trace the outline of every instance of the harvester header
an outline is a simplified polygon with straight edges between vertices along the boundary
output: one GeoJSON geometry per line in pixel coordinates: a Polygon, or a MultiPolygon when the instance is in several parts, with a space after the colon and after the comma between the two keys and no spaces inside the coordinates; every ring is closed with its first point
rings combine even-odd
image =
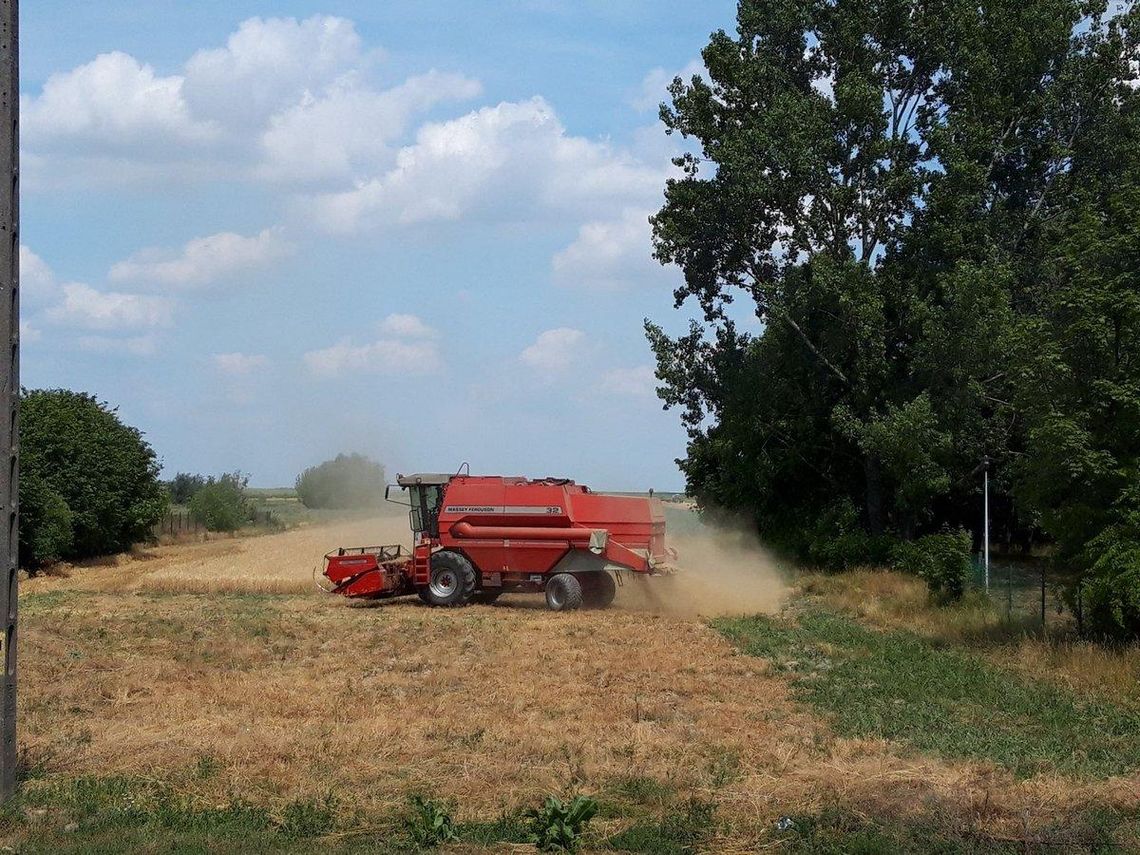
{"type": "Polygon", "coordinates": [[[650,575],[670,574],[675,553],[665,546],[665,518],[661,502],[649,497],[601,495],[568,479],[421,473],[398,476],[397,486],[407,493],[414,542],[409,555],[399,545],[340,549],[326,555],[324,575],[333,585],[332,591],[351,597],[375,598],[414,594],[433,606],[461,606],[473,601],[490,602],[506,591],[544,593],[550,609],[567,610],[582,606],[605,607],[613,600],[622,572],[650,575]]]}

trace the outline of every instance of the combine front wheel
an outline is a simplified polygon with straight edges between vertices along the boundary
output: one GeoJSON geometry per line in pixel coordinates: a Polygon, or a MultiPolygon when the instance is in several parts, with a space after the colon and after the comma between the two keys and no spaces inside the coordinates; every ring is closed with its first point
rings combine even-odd
{"type": "Polygon", "coordinates": [[[464,606],[470,601],[475,591],[476,581],[475,569],[467,558],[456,552],[442,551],[434,554],[431,560],[431,573],[427,593],[428,602],[437,606],[464,606]]]}
{"type": "Polygon", "coordinates": [[[548,580],[545,587],[545,594],[548,607],[554,611],[567,611],[579,608],[583,602],[583,590],[580,581],[574,576],[568,573],[558,573],[548,580]]]}

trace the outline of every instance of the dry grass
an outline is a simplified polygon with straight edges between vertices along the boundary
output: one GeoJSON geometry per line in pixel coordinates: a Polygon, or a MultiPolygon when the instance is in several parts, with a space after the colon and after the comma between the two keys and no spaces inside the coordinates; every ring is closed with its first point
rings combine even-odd
{"type": "Polygon", "coordinates": [[[933,810],[1015,835],[1032,822],[1050,822],[1090,800],[1122,805],[1134,803],[1137,781],[1078,786],[1048,775],[1021,783],[985,764],[958,764],[901,756],[882,741],[836,739],[821,721],[790,704],[784,681],[770,674],[763,660],[741,656],[702,624],[621,612],[556,615],[515,604],[443,612],[405,602],[367,610],[313,597],[233,597],[84,594],[26,615],[21,720],[31,754],[47,758],[51,777],[126,774],[168,781],[182,792],[219,805],[233,792],[269,805],[333,790],[351,807],[384,814],[418,790],[458,799],[461,816],[484,818],[559,791],[603,792],[611,782],[635,775],[666,783],[680,798],[691,794],[715,801],[727,826],[718,851],[746,851],[763,840],[780,815],[815,811],[838,801],[872,813],[902,818],[933,810]],[[203,756],[220,767],[218,775],[203,781],[194,772],[203,756]]]}
{"type": "Polygon", "coordinates": [[[169,778],[207,756],[221,762],[226,773],[208,785],[219,799],[231,789],[271,800],[334,790],[359,794],[366,807],[381,808],[400,802],[411,787],[456,797],[466,809],[482,814],[570,787],[596,789],[610,778],[633,775],[671,782],[680,791],[714,795],[744,825],[843,796],[899,787],[908,792],[953,794],[966,782],[1018,791],[1017,784],[989,770],[901,759],[880,742],[834,740],[820,723],[789,705],[783,682],[769,674],[763,661],[741,656],[701,624],[623,613],[555,615],[519,603],[446,612],[404,602],[365,610],[313,598],[246,598],[218,601],[204,596],[130,596],[93,594],[53,604],[51,625],[33,605],[26,624],[25,733],[31,749],[48,753],[57,772],[69,774],[120,773],[169,778]]]}
{"type": "Polygon", "coordinates": [[[913,576],[892,571],[867,569],[832,575],[814,574],[804,575],[797,584],[801,594],[822,599],[826,604],[878,626],[910,630],[935,640],[977,648],[996,664],[1017,669],[1033,677],[1057,680],[1080,692],[1105,695],[1121,702],[1140,706],[1140,648],[1133,646],[1113,648],[1076,638],[1067,627],[1053,628],[1043,636],[1037,627],[1023,627],[1005,622],[999,610],[980,598],[968,599],[958,606],[944,607],[931,603],[924,581],[913,576]]]}
{"type": "MultiPolygon", "coordinates": [[[[679,799],[692,795],[717,802],[723,824],[714,851],[750,851],[767,844],[775,819],[839,802],[867,814],[904,818],[933,810],[966,828],[978,827],[1015,837],[1088,804],[1135,805],[1140,780],[1077,784],[1051,774],[1020,781],[986,763],[955,763],[904,755],[884,741],[836,738],[823,721],[790,701],[786,682],[761,659],[738,654],[720,635],[696,620],[629,610],[551,614],[533,597],[504,597],[497,605],[438,611],[405,599],[364,608],[311,590],[310,568],[334,545],[405,540],[405,520],[397,518],[308,529],[250,539],[151,549],[98,566],[74,568],[70,578],[35,579],[23,585],[21,723],[24,743],[34,757],[44,758],[50,779],[123,774],[159,779],[206,803],[221,804],[233,793],[269,806],[334,790],[349,808],[380,814],[399,806],[416,790],[458,800],[460,817],[485,818],[559,791],[603,792],[616,781],[639,776],[663,783],[679,799]],[[206,778],[196,773],[204,757],[218,772],[206,778]]],[[[817,592],[881,621],[896,620],[892,599],[923,609],[906,577],[862,573],[848,589],[829,579],[812,582],[817,592]]],[[[769,578],[735,605],[772,607],[781,595],[769,578]]],[[[602,829],[618,830],[628,819],[598,819],[602,829]]]]}

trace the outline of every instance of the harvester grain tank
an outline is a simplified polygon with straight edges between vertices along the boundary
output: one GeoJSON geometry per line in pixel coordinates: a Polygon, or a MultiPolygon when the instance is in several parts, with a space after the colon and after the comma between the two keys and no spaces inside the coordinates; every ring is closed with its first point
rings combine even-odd
{"type": "Polygon", "coordinates": [[[333,586],[325,589],[348,597],[373,599],[416,594],[425,602],[437,606],[461,606],[473,602],[492,602],[504,592],[544,593],[549,608],[560,611],[586,607],[605,607],[613,601],[620,574],[663,575],[671,573],[675,553],[665,545],[665,518],[661,503],[653,498],[599,494],[568,479],[421,473],[397,477],[398,486],[407,493],[414,542],[410,555],[399,545],[337,549],[325,556],[324,576],[333,586]]]}

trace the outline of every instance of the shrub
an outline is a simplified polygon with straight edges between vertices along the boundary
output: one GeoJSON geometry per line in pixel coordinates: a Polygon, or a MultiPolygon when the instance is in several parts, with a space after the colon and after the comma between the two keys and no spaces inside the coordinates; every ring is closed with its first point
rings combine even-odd
{"type": "Polygon", "coordinates": [[[238,472],[221,475],[218,479],[209,478],[205,486],[196,492],[190,502],[190,512],[192,517],[211,531],[234,531],[250,520],[251,511],[245,495],[245,488],[249,479],[238,472]]]}
{"type": "Polygon", "coordinates": [[[1081,589],[1082,607],[1090,630],[1096,634],[1118,638],[1140,638],[1140,509],[1119,514],[1118,522],[1107,527],[1089,542],[1085,552],[1089,573],[1081,589]]]}
{"type": "Polygon", "coordinates": [[[153,450],[137,429],[124,424],[112,408],[88,394],[59,389],[23,391],[21,407],[21,472],[20,497],[24,512],[21,528],[21,561],[32,570],[50,560],[80,558],[122,551],[148,537],[168,506],[168,496],[158,480],[159,467],[153,450]]]}
{"type": "Polygon", "coordinates": [[[19,558],[21,565],[33,571],[63,559],[71,553],[73,542],[73,516],[66,500],[46,484],[37,474],[29,472],[22,475],[20,486],[20,503],[19,558]]]}
{"type": "Polygon", "coordinates": [[[886,537],[876,537],[867,532],[863,526],[855,506],[848,499],[841,499],[827,506],[811,528],[807,529],[806,542],[803,552],[809,563],[827,570],[845,570],[858,566],[883,563],[889,553],[890,539],[886,537]]]}
{"type": "Polygon", "coordinates": [[[302,503],[310,509],[340,509],[377,507],[383,499],[385,483],[385,472],[381,464],[361,454],[340,454],[334,459],[306,469],[296,480],[296,491],[302,503]]]}
{"type": "Polygon", "coordinates": [[[923,578],[933,594],[946,601],[956,601],[962,599],[970,576],[971,537],[967,531],[958,530],[924,536],[912,541],[899,542],[894,548],[893,563],[901,570],[915,574],[923,578]]]}
{"type": "Polygon", "coordinates": [[[527,811],[526,815],[530,822],[531,828],[530,839],[540,851],[562,851],[573,852],[577,850],[583,829],[598,811],[598,803],[593,799],[579,794],[567,803],[554,796],[549,796],[541,809],[527,811]]]}
{"type": "Polygon", "coordinates": [[[187,505],[196,493],[207,484],[207,479],[201,475],[179,472],[167,485],[171,502],[178,505],[187,505]]]}

